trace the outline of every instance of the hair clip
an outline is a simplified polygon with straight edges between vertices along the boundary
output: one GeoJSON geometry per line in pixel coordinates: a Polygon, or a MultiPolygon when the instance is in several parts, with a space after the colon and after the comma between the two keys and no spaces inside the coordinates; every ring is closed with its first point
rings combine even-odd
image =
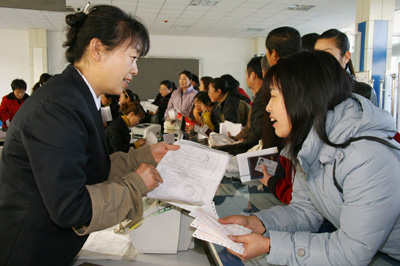
{"type": "Polygon", "coordinates": [[[90,2],[89,1],[83,9],[82,12],[87,15],[88,15],[90,11],[89,10],[90,6],[90,2]]]}
{"type": "Polygon", "coordinates": [[[126,98],[130,98],[126,90],[124,88],[124,92],[126,96],[126,98]]]}

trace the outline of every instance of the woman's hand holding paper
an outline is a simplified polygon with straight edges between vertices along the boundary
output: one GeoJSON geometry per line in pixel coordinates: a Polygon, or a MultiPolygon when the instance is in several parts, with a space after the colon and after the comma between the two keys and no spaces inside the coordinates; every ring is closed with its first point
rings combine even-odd
{"type": "Polygon", "coordinates": [[[246,260],[251,259],[258,256],[269,253],[270,249],[270,239],[258,234],[253,233],[245,235],[229,236],[228,236],[231,240],[235,242],[242,243],[244,248],[244,251],[242,255],[239,254],[229,249],[228,250],[229,252],[238,257],[242,260],[246,260]]]}
{"type": "Polygon", "coordinates": [[[229,216],[222,218],[220,218],[219,221],[222,224],[236,224],[241,225],[247,228],[252,230],[252,232],[261,235],[265,233],[265,228],[261,221],[259,220],[257,216],[251,216],[235,215],[231,215],[233,216],[229,216]]]}

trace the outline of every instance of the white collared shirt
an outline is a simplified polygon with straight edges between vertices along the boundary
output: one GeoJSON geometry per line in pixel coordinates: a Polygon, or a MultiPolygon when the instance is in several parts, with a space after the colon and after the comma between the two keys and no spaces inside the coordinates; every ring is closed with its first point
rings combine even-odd
{"type": "Polygon", "coordinates": [[[100,111],[101,105],[101,96],[97,97],[96,94],[87,80],[81,72],[74,66],[75,68],[81,76],[89,88],[92,95],[98,111],[99,109],[100,111]]]}

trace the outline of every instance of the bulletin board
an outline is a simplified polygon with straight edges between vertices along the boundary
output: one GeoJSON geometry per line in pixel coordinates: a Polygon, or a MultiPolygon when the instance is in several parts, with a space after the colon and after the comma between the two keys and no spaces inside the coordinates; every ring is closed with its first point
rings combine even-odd
{"type": "Polygon", "coordinates": [[[141,100],[154,99],[159,92],[159,85],[162,80],[170,80],[174,82],[177,88],[178,86],[179,75],[182,71],[187,70],[199,76],[199,59],[165,58],[154,58],[150,57],[148,58],[140,58],[137,63],[138,67],[138,75],[134,76],[132,82],[129,83],[128,89],[132,90],[134,93],[138,94],[141,100]]]}

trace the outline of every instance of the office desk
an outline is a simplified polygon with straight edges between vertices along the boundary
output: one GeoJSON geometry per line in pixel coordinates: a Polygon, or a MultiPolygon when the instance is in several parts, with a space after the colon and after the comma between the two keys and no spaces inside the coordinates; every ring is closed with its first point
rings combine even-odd
{"type": "Polygon", "coordinates": [[[198,242],[196,247],[192,250],[178,252],[177,254],[140,254],[136,257],[135,261],[128,261],[106,260],[75,260],[72,266],[86,265],[83,263],[87,263],[86,266],[104,265],[113,266],[148,266],[152,265],[179,266],[206,266],[210,265],[209,261],[205,253],[202,242],[198,242]]]}
{"type": "MultiPolygon", "coordinates": [[[[235,215],[239,214],[248,215],[257,211],[279,205],[283,205],[273,194],[267,191],[258,191],[256,186],[252,186],[244,185],[239,181],[224,178],[215,196],[214,200],[219,217],[223,217],[231,215],[235,215]]],[[[253,265],[272,265],[267,263],[265,256],[261,256],[248,261],[243,262],[237,257],[228,252],[226,248],[224,247],[208,243],[209,249],[215,261],[216,265],[234,266],[253,265]]],[[[393,259],[386,255],[387,254],[378,253],[369,265],[372,266],[381,266],[400,265],[400,262],[393,259]]]]}

